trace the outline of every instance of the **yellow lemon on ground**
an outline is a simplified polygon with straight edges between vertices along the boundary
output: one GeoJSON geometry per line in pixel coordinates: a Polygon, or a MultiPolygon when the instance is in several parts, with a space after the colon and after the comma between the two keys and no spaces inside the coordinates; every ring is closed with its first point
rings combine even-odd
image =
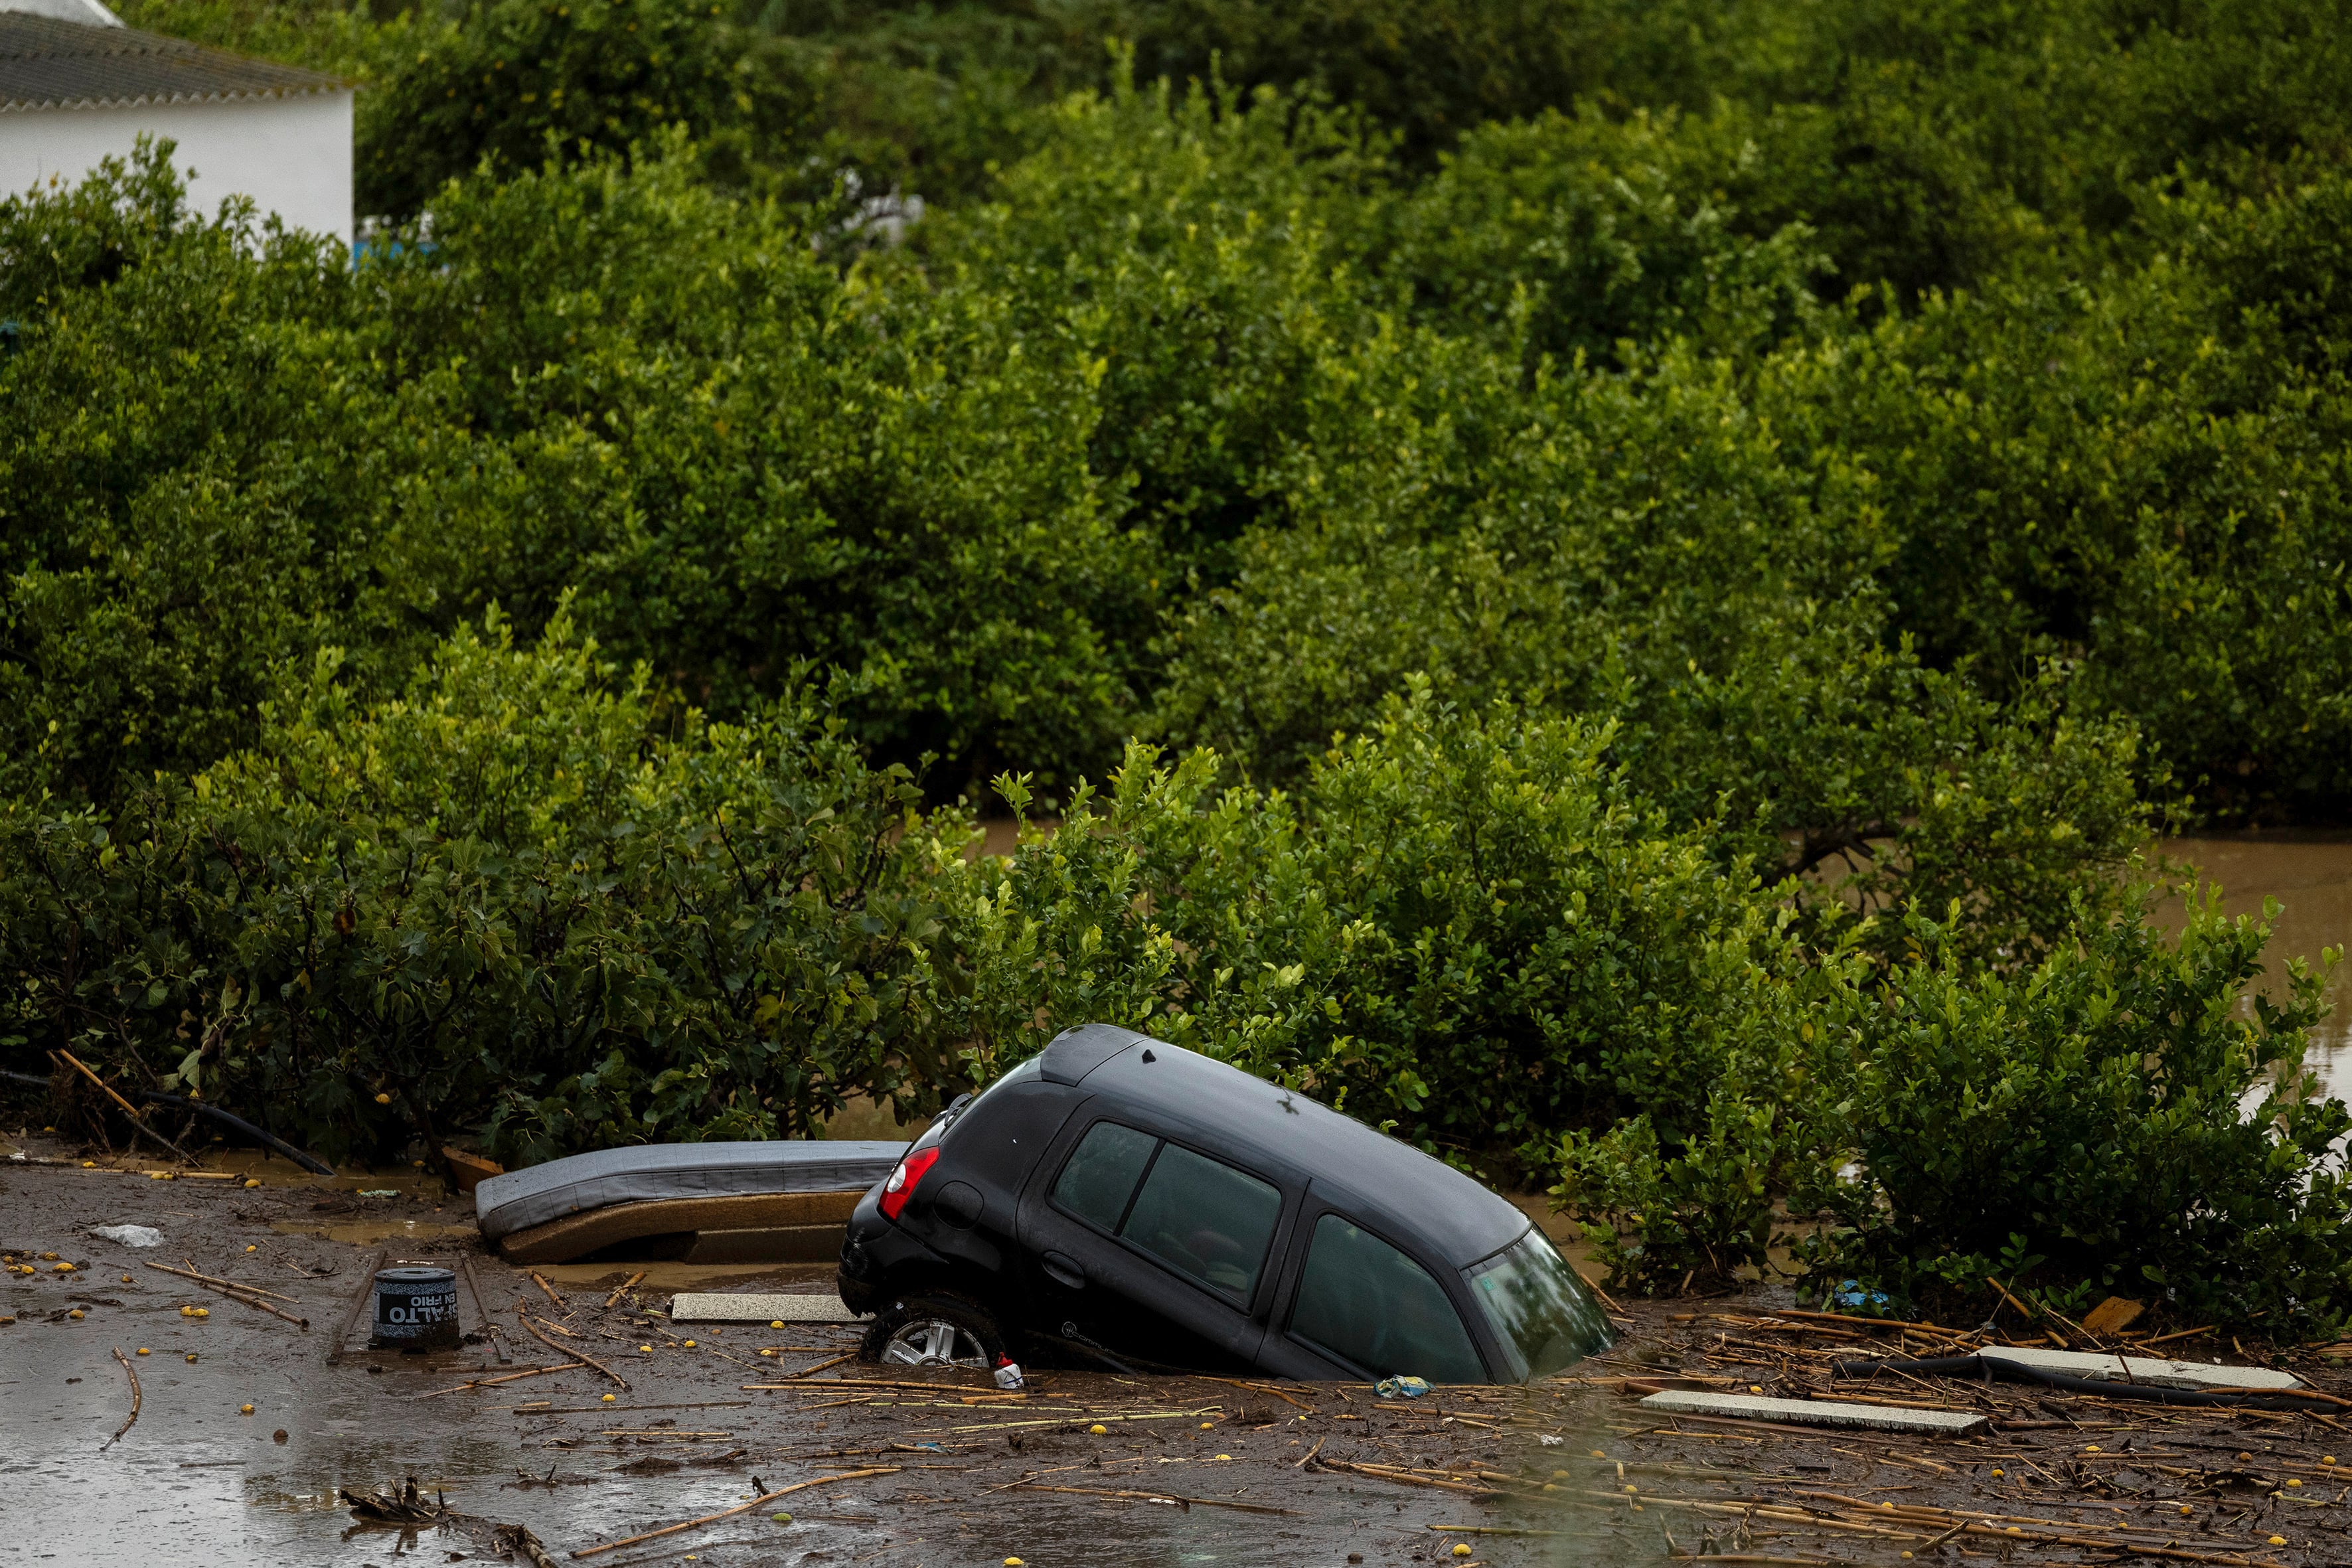
{"type": "Polygon", "coordinates": [[[152,1353],[149,1349],[145,1347],[141,1347],[136,1350],[135,1354],[142,1356],[152,1353]]]}
{"type": "Polygon", "coordinates": [[[1016,1556],[1003,1559],[1004,1568],[1024,1568],[1024,1560],[1016,1556]]]}
{"type": "Polygon", "coordinates": [[[772,1330],[782,1330],[785,1325],[780,1321],[775,1321],[771,1322],[770,1326],[772,1330]]]}
{"type": "Polygon", "coordinates": [[[392,1096],[387,1092],[379,1092],[374,1098],[375,1102],[381,1105],[388,1105],[392,1103],[392,1096]]]}
{"type": "Polygon", "coordinates": [[[53,1272],[59,1273],[68,1273],[75,1271],[76,1266],[70,1263],[60,1262],[53,1265],[53,1272]]]}
{"type": "Polygon", "coordinates": [[[1210,1430],[1213,1426],[1213,1423],[1207,1422],[1202,1422],[1200,1427],[1201,1430],[1210,1430]]]}
{"type": "Polygon", "coordinates": [[[198,1356],[196,1352],[187,1352],[185,1356],[185,1361],[189,1363],[195,1363],[198,1360],[198,1356]]]}
{"type": "Polygon", "coordinates": [[[1457,1543],[1452,1550],[1452,1555],[1458,1557],[1465,1557],[1471,1554],[1472,1548],[1467,1543],[1457,1543]]]}
{"type": "Polygon", "coordinates": [[[246,1189],[255,1189],[260,1187],[262,1184],[257,1179],[247,1179],[243,1184],[246,1189]]]}
{"type": "Polygon", "coordinates": [[[77,1308],[68,1312],[69,1320],[79,1321],[84,1318],[85,1314],[82,1310],[77,1308]]]}
{"type": "Polygon", "coordinates": [[[653,1348],[650,1344],[643,1344],[639,1348],[641,1352],[650,1353],[653,1348]]]}
{"type": "Polygon", "coordinates": [[[248,1254],[257,1250],[257,1245],[248,1245],[246,1249],[248,1254]]]}
{"type": "Polygon", "coordinates": [[[1108,1430],[1106,1426],[1100,1424],[1094,1424],[1088,1428],[1089,1434],[1097,1436],[1106,1435],[1108,1430]]]}
{"type": "Polygon", "coordinates": [[[2274,1535],[2268,1539],[2268,1544],[2274,1546],[2283,1546],[2288,1543],[2284,1537],[2274,1535]]]}
{"type": "Polygon", "coordinates": [[[209,1318],[209,1309],[199,1307],[193,1310],[193,1316],[199,1319],[209,1318]]]}
{"type": "Polygon", "coordinates": [[[240,1407],[240,1415],[249,1415],[255,1413],[255,1406],[248,1402],[240,1407]]]}
{"type": "Polygon", "coordinates": [[[608,1403],[615,1401],[616,1395],[608,1393],[602,1396],[602,1400],[608,1403]]]}
{"type": "Polygon", "coordinates": [[[2002,1468],[1996,1468],[1990,1472],[1993,1478],[2000,1479],[2005,1477],[2005,1472],[2002,1468]]]}
{"type": "Polygon", "coordinates": [[[2305,1483],[2299,1479],[2291,1479],[2286,1480],[2285,1485],[2290,1488],[2299,1488],[2305,1483]]]}
{"type": "Polygon", "coordinates": [[[684,1348],[693,1349],[698,1347],[698,1342],[690,1339],[683,1342],[684,1348]]]}
{"type": "Polygon", "coordinates": [[[1229,1454],[1221,1454],[1215,1456],[1216,1460],[1224,1461],[1230,1461],[1233,1457],[1229,1454]]]}

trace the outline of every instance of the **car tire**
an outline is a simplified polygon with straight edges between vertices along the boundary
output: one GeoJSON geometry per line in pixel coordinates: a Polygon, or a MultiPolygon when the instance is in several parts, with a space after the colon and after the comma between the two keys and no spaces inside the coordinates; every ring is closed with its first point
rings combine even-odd
{"type": "Polygon", "coordinates": [[[956,1365],[980,1370],[992,1369],[1005,1353],[1005,1338],[992,1314],[978,1302],[958,1294],[932,1292],[893,1299],[877,1315],[860,1345],[860,1357],[867,1362],[910,1366],[956,1365]]]}

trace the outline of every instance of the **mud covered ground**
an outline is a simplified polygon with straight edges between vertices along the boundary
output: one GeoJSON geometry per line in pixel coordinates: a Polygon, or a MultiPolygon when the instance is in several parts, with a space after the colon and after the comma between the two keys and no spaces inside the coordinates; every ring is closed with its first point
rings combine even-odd
{"type": "MultiPolygon", "coordinates": [[[[0,1171],[0,1245],[18,1266],[1,1291],[0,1564],[378,1564],[495,1560],[527,1528],[559,1563],[836,1564],[1612,1563],[1698,1556],[1727,1563],[2168,1562],[2294,1565],[2352,1563],[2352,1407],[2323,1405],[2310,1415],[2169,1409],[1884,1374],[1841,1395],[1987,1411],[1992,1436],[1937,1442],[1645,1415],[1637,1397],[1665,1380],[1798,1396],[1829,1393],[1834,1356],[1932,1346],[1917,1335],[1773,1316],[1786,1295],[1629,1306],[1617,1350],[1536,1389],[1447,1389],[1417,1402],[1381,1402],[1366,1388],[1034,1369],[1028,1391],[1006,1398],[970,1375],[908,1373],[849,1362],[853,1327],[673,1328],[662,1310],[677,1289],[831,1292],[829,1269],[660,1266],[614,1298],[635,1268],[588,1266],[541,1270],[557,1299],[481,1247],[466,1204],[417,1173],[309,1179],[281,1162],[212,1161],[227,1180],[81,1166],[72,1151],[31,1138],[0,1171]],[[365,1323],[339,1332],[378,1258],[469,1263],[479,1300],[462,1303],[480,1342],[428,1357],[367,1352],[365,1323]],[[359,1521],[337,1493],[400,1486],[410,1476],[443,1519],[411,1529],[359,1521]],[[159,1270],[160,1263],[266,1288],[306,1329],[159,1270]],[[129,1222],[162,1229],[163,1247],[136,1251],[91,1237],[90,1226],[129,1222]],[[791,1494],[694,1529],[595,1551],[793,1487],[791,1494]],[[549,1342],[604,1363],[497,1384],[482,1381],[566,1361],[549,1342]]],[[[2342,1363],[2307,1357],[2290,1363],[2319,1388],[2351,1394],[2342,1363]]],[[[2252,1361],[2266,1349],[2204,1336],[2169,1352],[2252,1361]]]]}

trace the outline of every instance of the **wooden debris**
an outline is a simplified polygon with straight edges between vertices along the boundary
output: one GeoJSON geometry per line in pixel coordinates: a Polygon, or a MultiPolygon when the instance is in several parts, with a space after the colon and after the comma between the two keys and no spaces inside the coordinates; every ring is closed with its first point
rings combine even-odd
{"type": "Polygon", "coordinates": [[[570,1310],[567,1301],[537,1269],[529,1271],[529,1277],[547,1296],[558,1310],[568,1313],[570,1310]]]}
{"type": "Polygon", "coordinates": [[[370,1493],[360,1493],[339,1488],[338,1497],[356,1516],[367,1522],[414,1528],[437,1523],[449,1512],[442,1503],[424,1498],[413,1475],[397,1489],[388,1485],[370,1493]]]}
{"type": "Polygon", "coordinates": [[[2139,1301],[2109,1295],[2080,1321],[2080,1326],[2088,1334],[2103,1338],[2115,1336],[2126,1329],[2146,1311],[2145,1304],[2139,1301]]]}
{"type": "Polygon", "coordinates": [[[360,1287],[349,1307],[334,1341],[328,1349],[327,1365],[340,1364],[344,1348],[362,1314],[373,1302],[375,1276],[383,1268],[389,1249],[381,1247],[362,1275],[360,1287]]]}
{"type": "Polygon", "coordinates": [[[505,1554],[519,1555],[537,1568],[560,1568],[558,1562],[546,1550],[540,1539],[527,1528],[520,1525],[499,1525],[492,1532],[493,1546],[505,1554]]]}
{"type": "Polygon", "coordinates": [[[299,1299],[240,1282],[206,1275],[195,1270],[192,1259],[184,1259],[188,1268],[180,1270],[159,1263],[149,1263],[145,1266],[194,1279],[199,1282],[296,1305],[299,1305],[299,1299]]]}
{"type": "Polygon", "coordinates": [[[1214,1507],[1257,1514],[1295,1516],[1297,1511],[1274,1506],[1148,1491],[1055,1486],[1020,1481],[1002,1489],[1013,1489],[1097,1496],[1175,1506],[1188,1510],[1193,1506],[1214,1507]]]}
{"type": "Polygon", "coordinates": [[[296,1324],[306,1331],[310,1326],[309,1320],[276,1307],[251,1292],[252,1288],[156,1263],[148,1263],[145,1267],[188,1279],[239,1302],[296,1324]]]}
{"type": "Polygon", "coordinates": [[[772,1490],[734,1508],[607,1543],[574,1550],[568,1554],[576,1561],[688,1531],[751,1511],[801,1489],[827,1484],[897,1473],[901,1467],[876,1467],[814,1479],[772,1490]]]}
{"type": "Polygon", "coordinates": [[[576,1369],[587,1369],[588,1363],[583,1360],[576,1359],[562,1363],[529,1369],[489,1377],[472,1380],[454,1386],[432,1391],[413,1396],[419,1400],[433,1398],[454,1393],[486,1387],[552,1373],[576,1369]]]}
{"type": "Polygon", "coordinates": [[[68,1051],[61,1049],[50,1053],[77,1070],[117,1105],[139,1131],[174,1153],[188,1165],[194,1166],[198,1162],[176,1142],[153,1130],[126,1099],[109,1086],[91,1069],[68,1051]]]}
{"type": "Polygon", "coordinates": [[[458,1256],[459,1271],[465,1282],[467,1293],[473,1303],[477,1319],[481,1323],[483,1331],[500,1364],[509,1364],[511,1359],[504,1348],[499,1326],[485,1309],[470,1263],[469,1256],[462,1252],[458,1256]]]}
{"type": "Polygon", "coordinates": [[[581,1351],[559,1344],[542,1332],[528,1313],[519,1310],[519,1318],[524,1329],[548,1347],[597,1370],[625,1390],[630,1390],[631,1386],[627,1381],[609,1367],[581,1351]]]}
{"type": "Polygon", "coordinates": [[[142,1388],[133,1365],[119,1348],[112,1348],[112,1354],[122,1366],[129,1379],[131,1395],[131,1408],[126,1419],[106,1444],[101,1445],[100,1452],[112,1446],[129,1431],[140,1415],[142,1401],[142,1388]]]}
{"type": "Polygon", "coordinates": [[[603,1306],[608,1310],[617,1305],[625,1293],[646,1278],[646,1271],[640,1270],[628,1278],[607,1297],[603,1306]]]}

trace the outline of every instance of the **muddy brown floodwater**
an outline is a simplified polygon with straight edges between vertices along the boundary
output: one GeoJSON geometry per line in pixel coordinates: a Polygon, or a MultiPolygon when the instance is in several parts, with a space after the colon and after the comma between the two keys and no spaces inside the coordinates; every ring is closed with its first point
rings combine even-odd
{"type": "MultiPolygon", "coordinates": [[[[2221,886],[2226,913],[2259,915],[2267,898],[2281,905],[2266,955],[2266,990],[2275,986],[2288,959],[2299,958],[2317,970],[2323,948],[2343,952],[2352,939],[2352,838],[2338,833],[2251,832],[2229,836],[2172,839],[2160,846],[2162,855],[2192,868],[2200,878],[2221,886]]],[[[2335,1005],[2315,1032],[2308,1064],[2327,1094],[2352,1100],[2352,1009],[2346,1008],[2347,973],[2340,968],[2331,976],[2327,993],[2335,1005]]],[[[2180,900],[2171,899],[2159,908],[2158,919],[2177,931],[2185,918],[2180,900]]]]}
{"type": "MultiPolygon", "coordinates": [[[[2,1140],[32,1163],[0,1162],[0,1247],[14,1266],[0,1292],[1,1564],[375,1564],[476,1561],[495,1555],[498,1525],[527,1527],[559,1563],[835,1566],[842,1564],[1612,1564],[1693,1553],[1738,1563],[1900,1563],[1906,1557],[2110,1563],[2126,1557],[2282,1568],[2346,1561],[2352,1527],[2352,1430],[2325,1412],[2180,1411],[1884,1375],[1860,1396],[1982,1410],[1996,1421],[1991,1436],[1929,1442],[1651,1415],[1635,1402],[1662,1381],[1803,1397],[1832,1393],[1831,1357],[1941,1345],[1913,1331],[1805,1321],[1778,1288],[1704,1302],[1635,1303],[1611,1353],[1529,1389],[1444,1388],[1420,1401],[1380,1401],[1369,1388],[1036,1369],[1024,1393],[1007,1397],[973,1374],[874,1368],[850,1361],[851,1327],[673,1327],[663,1310],[678,1288],[830,1292],[827,1269],[656,1266],[630,1291],[625,1265],[543,1268],[549,1291],[484,1248],[460,1203],[414,1172],[312,1180],[250,1159],[221,1180],[85,1167],[53,1138],[2,1140]],[[467,1263],[479,1294],[460,1303],[480,1342],[426,1356],[367,1352],[364,1326],[339,1332],[378,1257],[467,1263]],[[402,1487],[453,1515],[413,1531],[359,1522],[337,1493],[402,1487]],[[161,1263],[273,1290],[306,1329],[160,1270],[161,1263]],[[90,1234],[120,1222],[158,1227],[163,1247],[132,1250],[90,1234]],[[523,1309],[548,1341],[604,1363],[488,1383],[569,1359],[525,1331],[523,1309]],[[712,1523],[600,1551],[789,1488],[798,1490],[712,1523]]],[[[2205,1335],[2164,1353],[2255,1360],[2269,1349],[2205,1335]]],[[[2343,1363],[2299,1351],[2288,1364],[2340,1398],[2343,1363]]]]}

